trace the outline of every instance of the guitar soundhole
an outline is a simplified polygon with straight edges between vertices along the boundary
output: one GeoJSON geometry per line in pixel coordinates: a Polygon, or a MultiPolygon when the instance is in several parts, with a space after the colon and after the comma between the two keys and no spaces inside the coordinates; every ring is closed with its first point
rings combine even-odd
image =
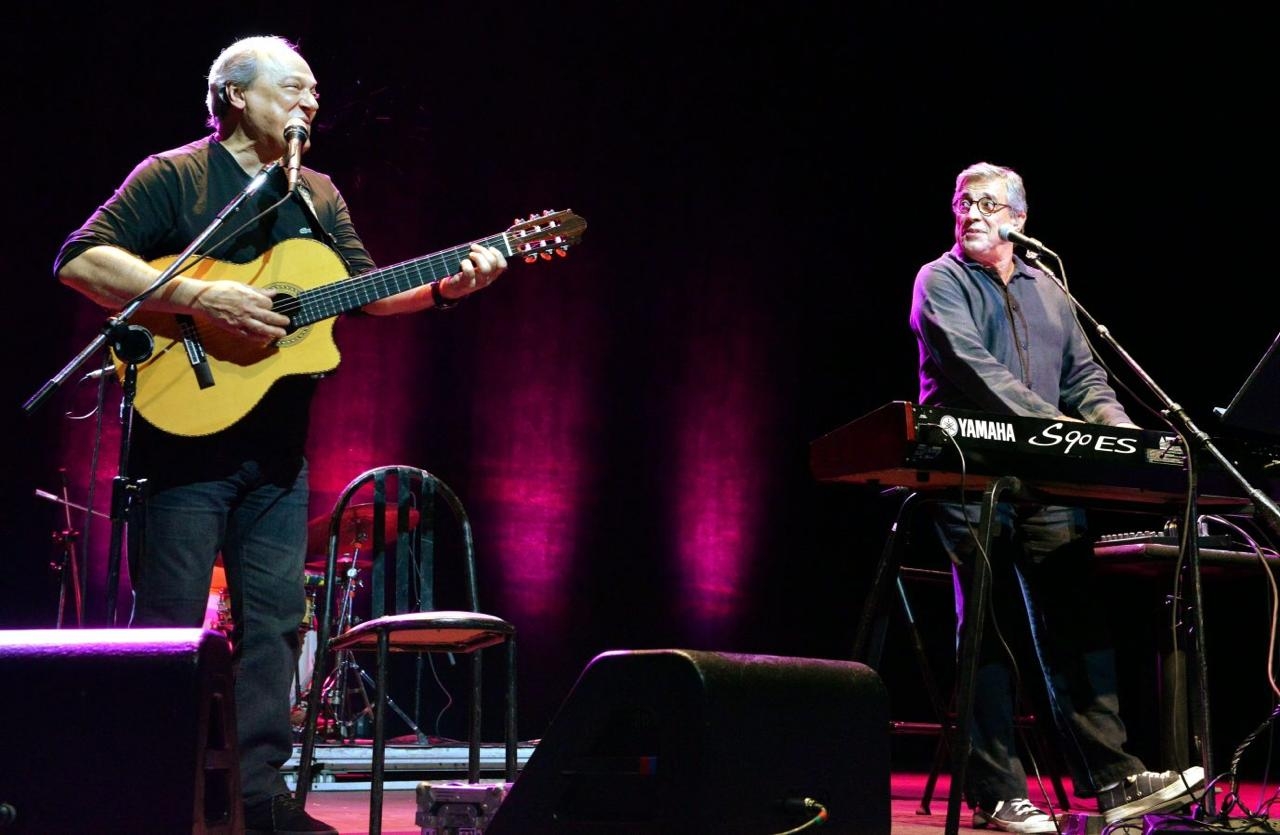
{"type": "Polygon", "coordinates": [[[276,284],[273,288],[281,291],[273,299],[273,310],[283,313],[291,318],[290,323],[285,327],[286,336],[276,342],[276,346],[282,348],[296,344],[306,337],[310,329],[310,325],[304,326],[300,328],[293,324],[292,317],[299,309],[299,304],[295,295],[284,291],[284,288],[276,284]]]}
{"type": "MultiPolygon", "coordinates": [[[[274,297],[272,307],[273,311],[285,313],[283,314],[292,318],[292,313],[297,311],[297,301],[295,295],[284,293],[280,293],[274,297]]],[[[290,324],[286,325],[286,331],[291,335],[296,329],[291,320],[290,324]]]]}

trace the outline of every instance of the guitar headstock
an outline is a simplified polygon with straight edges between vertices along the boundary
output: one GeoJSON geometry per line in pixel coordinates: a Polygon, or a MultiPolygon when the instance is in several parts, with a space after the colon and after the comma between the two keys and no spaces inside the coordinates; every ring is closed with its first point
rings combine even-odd
{"type": "Polygon", "coordinates": [[[506,233],[516,254],[520,255],[527,264],[540,259],[550,260],[553,255],[566,256],[568,248],[578,244],[586,227],[586,221],[569,210],[548,211],[532,215],[527,219],[517,218],[512,226],[507,229],[506,233]]]}

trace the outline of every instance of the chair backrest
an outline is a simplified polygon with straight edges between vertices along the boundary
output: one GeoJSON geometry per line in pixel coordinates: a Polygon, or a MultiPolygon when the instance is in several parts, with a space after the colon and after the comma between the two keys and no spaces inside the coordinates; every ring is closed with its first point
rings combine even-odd
{"type": "Polygon", "coordinates": [[[370,618],[437,609],[437,580],[450,583],[447,609],[479,611],[476,557],[470,520],[459,498],[449,486],[427,470],[407,465],[389,465],[369,469],[348,483],[336,501],[329,522],[326,575],[326,588],[333,589],[335,567],[356,560],[368,570],[370,618]],[[437,554],[449,556],[448,567],[437,570],[437,554]]]}

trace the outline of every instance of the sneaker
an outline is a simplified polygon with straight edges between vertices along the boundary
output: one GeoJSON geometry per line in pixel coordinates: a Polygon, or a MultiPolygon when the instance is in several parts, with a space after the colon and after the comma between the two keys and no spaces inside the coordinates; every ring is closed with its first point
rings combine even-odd
{"type": "Polygon", "coordinates": [[[289,794],[279,794],[269,799],[245,806],[244,813],[245,835],[339,835],[338,830],[308,814],[300,803],[289,794]]]}
{"type": "Polygon", "coordinates": [[[1058,832],[1053,817],[1037,807],[1026,798],[1018,798],[1008,801],[998,801],[989,813],[980,806],[974,808],[972,824],[973,828],[985,828],[990,827],[1008,832],[1017,833],[1024,835],[1041,835],[1058,832]]]}
{"type": "Polygon", "coordinates": [[[1098,806],[1107,826],[1121,820],[1147,814],[1166,812],[1191,803],[1193,799],[1193,791],[1204,783],[1204,769],[1198,765],[1184,771],[1144,772],[1127,777],[1114,787],[1100,792],[1098,796],[1098,806]]]}

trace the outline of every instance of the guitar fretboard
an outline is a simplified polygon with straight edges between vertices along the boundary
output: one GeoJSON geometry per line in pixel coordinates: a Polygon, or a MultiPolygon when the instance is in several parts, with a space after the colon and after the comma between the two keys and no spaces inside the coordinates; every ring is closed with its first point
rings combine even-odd
{"type": "MultiPolygon", "coordinates": [[[[459,271],[459,264],[470,252],[470,244],[466,244],[365,273],[344,281],[340,281],[302,292],[286,306],[282,306],[279,311],[289,316],[295,329],[353,310],[375,301],[451,276],[459,271]]],[[[505,233],[501,233],[477,242],[486,247],[497,247],[509,257],[512,253],[505,233]]]]}

